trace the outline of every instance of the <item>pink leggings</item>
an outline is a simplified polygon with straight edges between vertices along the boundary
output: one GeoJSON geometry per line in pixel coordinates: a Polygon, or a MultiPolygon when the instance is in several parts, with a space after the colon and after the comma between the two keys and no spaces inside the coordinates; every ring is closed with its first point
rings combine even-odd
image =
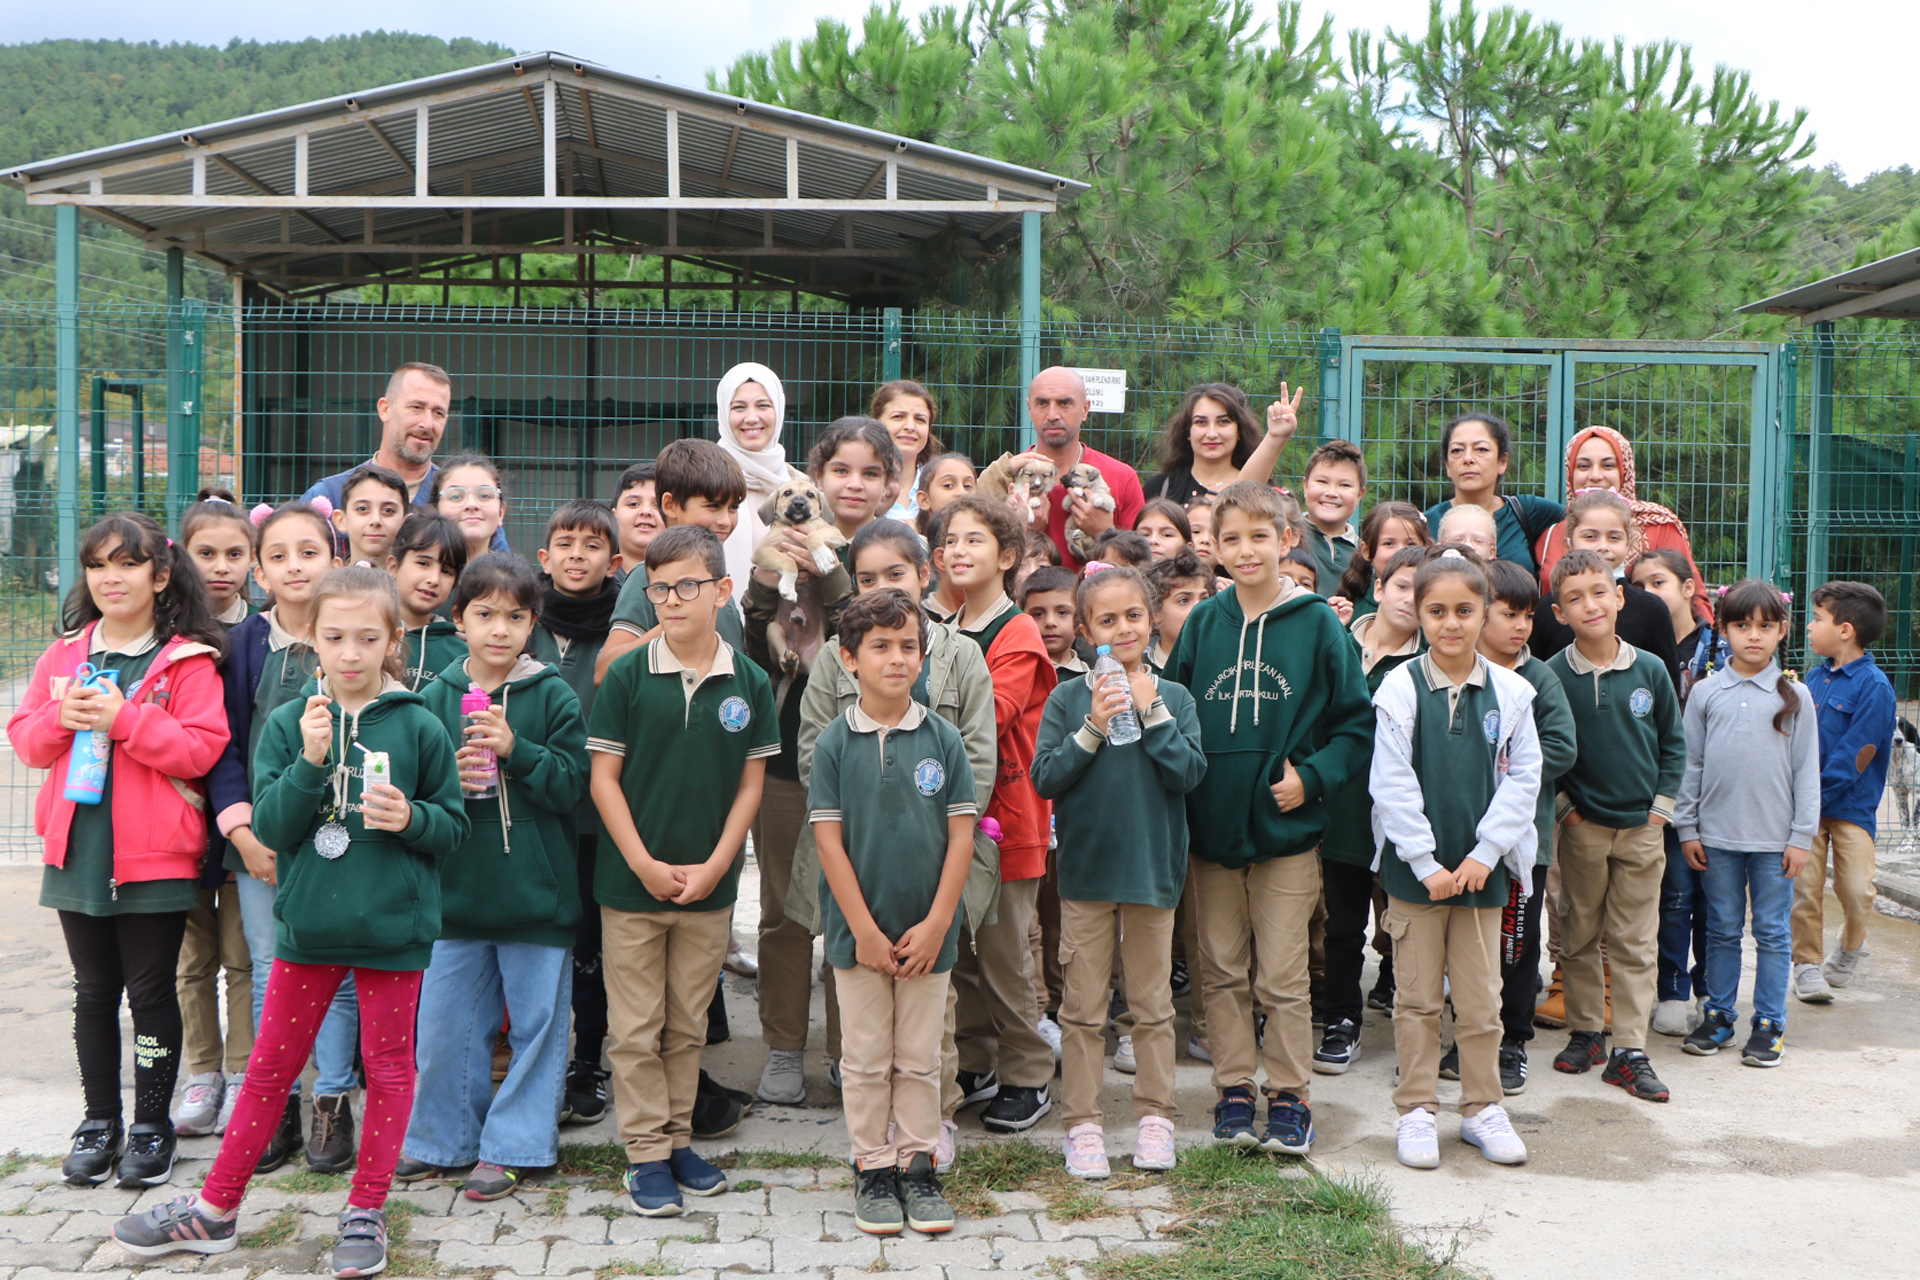
{"type": "MultiPolygon", "coordinates": [[[[281,1123],[290,1091],[307,1060],[333,996],[350,969],[346,966],[298,964],[275,958],[254,1048],[248,1063],[242,1094],[201,1193],[207,1203],[228,1214],[237,1208],[267,1144],[281,1123]]],[[[356,968],[351,969],[358,995],[362,1055],[367,1088],[366,1110],[349,1202],[354,1207],[378,1209],[384,1205],[409,1122],[415,1089],[415,1027],[422,972],[356,968]]]]}

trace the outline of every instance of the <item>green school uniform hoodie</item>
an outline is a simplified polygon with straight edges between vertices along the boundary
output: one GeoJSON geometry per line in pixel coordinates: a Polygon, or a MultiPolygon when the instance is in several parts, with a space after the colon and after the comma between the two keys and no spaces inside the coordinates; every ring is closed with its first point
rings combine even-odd
{"type": "MultiPolygon", "coordinates": [[[[516,743],[509,758],[499,762],[502,795],[492,798],[463,797],[472,831],[440,867],[443,937],[570,948],[581,909],[578,867],[568,821],[586,785],[586,729],[576,697],[555,668],[522,653],[501,687],[492,692],[492,703],[503,708],[516,743]]],[[[424,691],[426,703],[455,742],[464,737],[461,700],[472,684],[464,659],[448,666],[424,691]]]]}
{"type": "Polygon", "coordinates": [[[1038,731],[1032,775],[1037,794],[1052,801],[1058,846],[1055,856],[1060,898],[1077,901],[1131,903],[1169,910],[1177,905],[1185,882],[1188,842],[1185,798],[1208,771],[1192,695],[1173,681],[1159,681],[1159,697],[1141,712],[1142,737],[1136,743],[1114,746],[1089,721],[1093,692],[1090,675],[1081,674],[1058,685],[1049,696],[1038,731]]]}
{"type": "MultiPolygon", "coordinates": [[[[583,726],[590,717],[598,687],[594,681],[594,672],[600,654],[606,642],[606,635],[573,639],[556,635],[543,624],[536,624],[526,650],[531,657],[554,668],[576,697],[583,726]]],[[[583,775],[580,799],[573,812],[572,828],[575,836],[594,837],[600,833],[600,820],[583,775]]]]}
{"type": "Polygon", "coordinates": [[[461,796],[451,739],[419,695],[390,678],[378,696],[355,714],[345,715],[337,702],[330,706],[335,742],[324,765],[315,766],[303,757],[300,727],[305,699],[285,703],[269,717],[255,757],[253,831],[266,846],[279,851],[275,956],[293,963],[340,964],[387,970],[425,969],[442,926],[438,864],[468,837],[470,825],[461,796]],[[392,784],[411,800],[412,818],[405,832],[367,830],[361,817],[362,757],[354,745],[389,754],[392,784]],[[329,861],[314,851],[313,836],[335,811],[337,782],[345,792],[340,818],[352,841],[344,855],[329,861]],[[338,768],[342,733],[348,745],[345,768],[338,768]]]}
{"type": "Polygon", "coordinates": [[[1578,734],[1564,687],[1547,664],[1523,649],[1514,671],[1535,688],[1533,712],[1542,754],[1542,774],[1536,810],[1538,838],[1537,865],[1552,865],[1555,798],[1560,780],[1577,760],[1578,734]]]}
{"type": "Polygon", "coordinates": [[[424,690],[451,663],[465,659],[469,653],[468,645],[451,621],[436,617],[423,627],[405,629],[406,659],[403,679],[407,688],[416,692],[424,690]]]}
{"type": "Polygon", "coordinates": [[[1679,703],[1664,662],[1620,640],[1615,660],[1606,668],[1596,667],[1571,644],[1546,662],[1566,693],[1576,730],[1578,750],[1575,764],[1561,779],[1556,815],[1563,820],[1569,808],[1577,809],[1583,819],[1620,830],[1646,825],[1652,812],[1670,821],[1685,767],[1685,740],[1679,703]]]}
{"type": "MultiPolygon", "coordinates": [[[[1372,760],[1374,735],[1371,724],[1362,764],[1344,786],[1328,798],[1328,823],[1320,848],[1321,857],[1356,867],[1372,868],[1376,850],[1372,824],[1373,806],[1368,777],[1372,760]]],[[[1364,676],[1369,696],[1374,696],[1390,672],[1418,655],[1425,643],[1417,631],[1409,645],[1399,652],[1380,655],[1364,676]]],[[[1357,616],[1346,631],[1358,650],[1375,614],[1357,616]]]]}
{"type": "Polygon", "coordinates": [[[1283,576],[1279,601],[1257,618],[1243,615],[1235,588],[1226,589],[1194,608],[1180,634],[1165,674],[1194,696],[1208,766],[1206,776],[1187,798],[1191,854],[1227,868],[1242,868],[1271,858],[1305,853],[1318,846],[1328,821],[1326,799],[1363,768],[1372,714],[1357,652],[1330,606],[1283,576]],[[1281,780],[1288,759],[1300,776],[1306,800],[1291,812],[1282,813],[1269,788],[1281,780]]]}

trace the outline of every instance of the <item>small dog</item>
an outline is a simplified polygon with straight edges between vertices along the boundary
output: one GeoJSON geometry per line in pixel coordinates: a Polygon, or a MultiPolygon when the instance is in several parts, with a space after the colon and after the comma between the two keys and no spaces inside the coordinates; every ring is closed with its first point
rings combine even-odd
{"type": "Polygon", "coordinates": [[[1029,458],[1015,465],[1015,455],[1008,453],[1002,455],[981,472],[976,483],[976,490],[995,502],[1005,502],[1017,498],[1024,506],[1030,522],[1045,524],[1047,513],[1047,496],[1057,483],[1058,469],[1044,458],[1029,458]]]}
{"type": "Polygon", "coordinates": [[[809,478],[796,475],[780,486],[761,508],[758,515],[769,531],[752,555],[752,565],[779,574],[778,594],[790,604],[780,607],[767,626],[767,649],[787,678],[810,669],[824,638],[824,610],[815,578],[803,584],[797,580],[802,567],[786,552],[784,531],[795,528],[804,534],[811,562],[807,567],[817,576],[829,575],[838,565],[835,551],[848,541],[827,517],[825,496],[809,478]]]}
{"type": "MultiPolygon", "coordinates": [[[[1095,508],[1110,512],[1115,511],[1115,501],[1109,485],[1099,470],[1092,465],[1081,462],[1068,469],[1061,481],[1071,495],[1090,502],[1095,508]]],[[[1068,547],[1076,557],[1084,561],[1091,561],[1094,557],[1094,537],[1083,530],[1069,518],[1067,529],[1068,547]]]]}

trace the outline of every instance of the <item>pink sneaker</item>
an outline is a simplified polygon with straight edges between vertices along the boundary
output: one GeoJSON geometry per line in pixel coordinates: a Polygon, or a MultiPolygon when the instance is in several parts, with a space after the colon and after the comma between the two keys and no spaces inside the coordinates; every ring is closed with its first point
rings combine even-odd
{"type": "Polygon", "coordinates": [[[1139,1121],[1133,1165],[1136,1169],[1161,1171],[1174,1169],[1176,1163],[1174,1124],[1163,1117],[1149,1116],[1139,1121]]]}
{"type": "Polygon", "coordinates": [[[957,1125],[954,1121],[942,1119],[941,1128],[934,1152],[936,1174],[944,1175],[950,1171],[955,1161],[957,1125]]]}
{"type": "Polygon", "coordinates": [[[1089,1122],[1072,1127],[1068,1132],[1063,1144],[1066,1166],[1070,1176],[1086,1179],[1104,1179],[1110,1176],[1110,1168],[1104,1145],[1102,1129],[1097,1123],[1089,1122]]]}

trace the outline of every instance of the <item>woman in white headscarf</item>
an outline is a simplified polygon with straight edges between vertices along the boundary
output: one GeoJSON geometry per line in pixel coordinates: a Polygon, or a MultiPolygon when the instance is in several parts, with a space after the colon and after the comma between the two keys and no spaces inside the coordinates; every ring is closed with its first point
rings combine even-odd
{"type": "Polygon", "coordinates": [[[751,579],[751,555],[767,531],[758,516],[759,508],[789,477],[800,474],[787,465],[781,440],[786,402],[783,385],[773,370],[756,363],[739,363],[727,371],[717,386],[719,445],[742,468],[748,489],[736,527],[725,543],[727,570],[734,583],[735,597],[743,596],[751,579]]]}

